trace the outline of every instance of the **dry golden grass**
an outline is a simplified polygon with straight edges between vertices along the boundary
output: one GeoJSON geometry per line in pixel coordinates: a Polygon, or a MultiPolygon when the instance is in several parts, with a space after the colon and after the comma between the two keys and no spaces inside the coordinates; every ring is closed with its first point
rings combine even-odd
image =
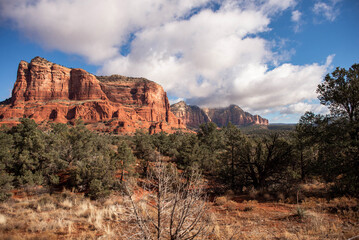
{"type": "MultiPolygon", "coordinates": [[[[210,235],[210,239],[270,239],[295,240],[348,239],[359,235],[359,222],[358,199],[345,197],[337,198],[329,200],[320,197],[306,197],[305,192],[310,190],[317,191],[321,194],[325,191],[326,185],[318,183],[314,183],[309,186],[303,186],[303,190],[300,194],[298,204],[294,193],[292,199],[284,199],[283,194],[277,194],[276,201],[269,197],[262,196],[262,200],[268,200],[260,203],[255,200],[245,201],[248,197],[254,199],[260,195],[252,189],[247,196],[234,196],[233,200],[229,200],[227,196],[220,196],[215,199],[210,208],[213,212],[212,223],[212,230],[210,235]]],[[[309,196],[313,196],[313,192],[310,192],[309,196]]]]}
{"type": "MultiPolygon", "coordinates": [[[[258,202],[254,200],[245,201],[248,197],[237,196],[229,192],[222,196],[216,197],[213,202],[208,203],[209,221],[208,235],[207,239],[219,240],[254,239],[310,240],[329,239],[347,239],[359,235],[358,199],[345,197],[328,200],[322,198],[308,197],[298,204],[290,204],[283,201],[273,202],[258,202]],[[304,211],[298,215],[298,208],[304,211]]],[[[129,217],[129,206],[125,199],[115,195],[105,201],[92,201],[81,195],[66,191],[60,194],[35,196],[30,198],[14,199],[0,204],[0,239],[121,239],[124,234],[131,232],[136,226],[133,218],[129,217]]],[[[148,205],[151,199],[135,196],[134,198],[140,206],[139,210],[145,212],[150,216],[156,213],[148,205]]]]}
{"type": "Polygon", "coordinates": [[[111,239],[116,233],[120,232],[119,216],[123,211],[123,206],[117,204],[114,199],[112,204],[105,204],[88,200],[81,195],[77,196],[73,193],[66,193],[61,195],[45,195],[37,197],[20,199],[14,199],[0,205],[0,239],[34,239],[34,235],[38,239],[97,239],[102,236],[105,239],[111,239]]]}
{"type": "Polygon", "coordinates": [[[2,214],[0,214],[0,227],[5,226],[7,221],[6,217],[2,214]]]}
{"type": "Polygon", "coordinates": [[[226,196],[219,196],[221,197],[216,197],[214,201],[216,205],[221,206],[225,205],[227,202],[228,201],[226,196]]]}

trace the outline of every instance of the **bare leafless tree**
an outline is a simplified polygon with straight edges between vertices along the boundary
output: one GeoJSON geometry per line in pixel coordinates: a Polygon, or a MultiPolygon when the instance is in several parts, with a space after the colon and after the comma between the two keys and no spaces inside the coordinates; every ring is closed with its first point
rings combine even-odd
{"type": "Polygon", "coordinates": [[[149,171],[147,179],[142,187],[146,193],[139,198],[133,193],[127,185],[126,190],[131,210],[132,218],[136,223],[136,227],[128,238],[137,239],[146,239],[150,240],[155,239],[188,240],[205,238],[206,232],[208,226],[206,212],[206,197],[203,190],[204,181],[198,170],[194,170],[188,173],[179,173],[174,165],[160,161],[158,156],[156,161],[149,171]]]}

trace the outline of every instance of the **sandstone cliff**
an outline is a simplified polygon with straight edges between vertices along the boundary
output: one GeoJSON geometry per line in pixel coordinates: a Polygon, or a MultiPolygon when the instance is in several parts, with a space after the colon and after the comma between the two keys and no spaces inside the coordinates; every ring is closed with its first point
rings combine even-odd
{"type": "Polygon", "coordinates": [[[199,125],[203,123],[212,122],[216,123],[219,127],[226,126],[230,122],[234,124],[234,125],[243,126],[255,124],[260,125],[268,125],[268,120],[261,117],[257,115],[252,115],[249,113],[244,111],[239,107],[235,105],[231,105],[225,108],[204,108],[202,109],[197,106],[191,106],[186,104],[185,102],[181,101],[181,102],[171,105],[171,110],[178,118],[182,119],[183,123],[192,128],[198,128],[199,125]]]}
{"type": "Polygon", "coordinates": [[[211,121],[207,113],[197,106],[188,105],[183,101],[182,101],[175,104],[171,105],[171,111],[179,118],[180,118],[185,125],[190,128],[196,128],[203,123],[206,123],[211,121]]]}
{"type": "Polygon", "coordinates": [[[0,107],[0,124],[16,124],[21,117],[31,118],[38,122],[50,121],[62,123],[73,122],[78,119],[82,119],[89,128],[96,130],[108,132],[133,132],[139,128],[147,130],[151,133],[162,131],[173,132],[179,129],[185,129],[185,125],[171,112],[169,102],[166,94],[161,86],[144,78],[131,78],[118,75],[97,77],[81,69],[71,69],[50,62],[37,56],[29,63],[21,61],[18,68],[17,79],[14,85],[11,99],[2,103],[0,107]]]}

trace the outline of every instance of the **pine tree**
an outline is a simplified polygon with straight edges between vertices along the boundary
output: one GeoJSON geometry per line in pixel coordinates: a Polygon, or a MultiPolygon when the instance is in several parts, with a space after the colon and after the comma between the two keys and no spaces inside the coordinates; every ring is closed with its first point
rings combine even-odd
{"type": "Polygon", "coordinates": [[[123,182],[125,174],[125,172],[127,176],[131,176],[135,174],[135,170],[134,167],[135,163],[135,159],[131,149],[124,141],[121,141],[118,145],[117,149],[117,153],[115,153],[114,157],[115,157],[117,168],[121,171],[121,175],[120,179],[121,183],[123,182]]]}

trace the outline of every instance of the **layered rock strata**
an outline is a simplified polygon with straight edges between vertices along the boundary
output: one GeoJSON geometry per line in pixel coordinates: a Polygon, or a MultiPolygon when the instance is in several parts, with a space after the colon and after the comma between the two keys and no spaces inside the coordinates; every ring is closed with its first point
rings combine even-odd
{"type": "Polygon", "coordinates": [[[17,124],[20,118],[31,118],[38,122],[50,121],[61,123],[70,123],[80,119],[91,129],[107,132],[126,133],[131,133],[138,129],[144,129],[152,134],[160,131],[173,132],[179,129],[185,129],[185,125],[170,110],[169,102],[166,94],[161,86],[144,78],[131,78],[118,75],[97,77],[81,69],[72,69],[52,63],[40,57],[36,57],[29,63],[21,61],[18,68],[17,77],[10,100],[4,101],[0,108],[0,124],[17,124]]]}
{"type": "Polygon", "coordinates": [[[171,105],[171,111],[180,119],[181,119],[184,124],[188,127],[193,129],[197,128],[203,123],[211,122],[211,120],[207,113],[197,106],[193,105],[188,105],[183,101],[182,101],[175,104],[171,105]]]}
{"type": "Polygon", "coordinates": [[[253,115],[249,113],[244,111],[239,107],[235,105],[231,105],[225,108],[200,108],[196,106],[187,105],[183,100],[181,102],[171,105],[171,110],[177,117],[181,119],[184,124],[191,128],[197,128],[203,123],[212,122],[216,123],[219,127],[226,126],[230,122],[235,125],[240,126],[253,125],[251,124],[262,125],[268,125],[268,120],[263,118],[258,115],[253,115]]]}

